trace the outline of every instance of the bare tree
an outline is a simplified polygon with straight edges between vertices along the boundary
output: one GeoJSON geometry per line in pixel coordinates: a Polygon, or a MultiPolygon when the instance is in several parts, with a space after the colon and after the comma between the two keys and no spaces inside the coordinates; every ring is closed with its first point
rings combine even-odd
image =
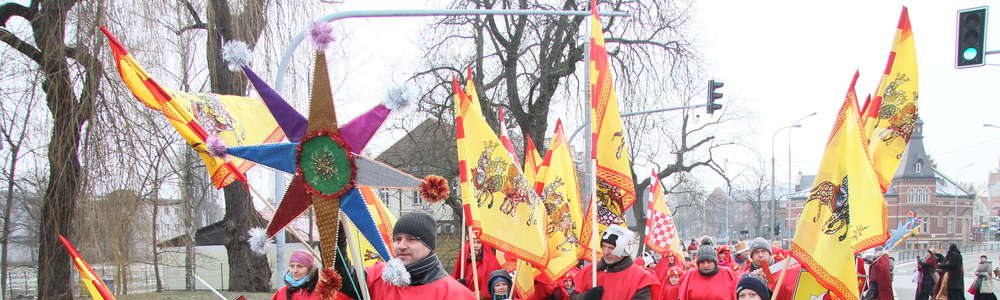
{"type": "MultiPolygon", "coordinates": [[[[22,151],[28,137],[32,113],[37,102],[34,96],[38,86],[30,84],[23,90],[9,92],[5,91],[0,99],[3,103],[9,103],[0,107],[0,136],[3,140],[3,144],[0,149],[6,148],[8,155],[8,164],[4,172],[6,179],[6,187],[5,200],[3,208],[3,227],[0,239],[2,243],[0,251],[0,287],[0,295],[6,295],[8,290],[8,266],[9,241],[11,234],[12,212],[18,164],[24,154],[22,151]],[[13,94],[19,95],[20,97],[7,97],[13,94]]],[[[26,77],[18,79],[29,79],[26,77]]]]}
{"type": "MultiPolygon", "coordinates": [[[[189,1],[183,1],[195,23],[185,28],[207,28],[207,62],[210,80],[211,92],[223,94],[242,95],[247,92],[247,80],[242,75],[229,71],[219,54],[224,43],[233,40],[245,41],[251,48],[255,46],[265,28],[266,22],[266,6],[269,1],[261,0],[242,1],[242,6],[235,10],[230,6],[230,1],[210,1],[207,5],[204,20],[189,1]]],[[[255,255],[250,249],[247,241],[249,228],[264,226],[265,221],[253,207],[246,183],[236,181],[224,188],[224,192],[226,212],[223,220],[226,234],[225,243],[228,255],[230,290],[259,292],[271,290],[270,280],[271,271],[265,257],[255,255]]]]}
{"type": "Polygon", "coordinates": [[[70,11],[80,2],[61,0],[35,0],[27,6],[15,3],[6,3],[0,7],[0,39],[36,63],[44,76],[43,89],[46,94],[46,101],[53,118],[52,133],[48,147],[49,167],[49,183],[44,196],[39,252],[38,295],[40,299],[68,299],[72,298],[69,284],[71,268],[68,253],[60,244],[56,233],[72,236],[73,232],[71,226],[77,201],[81,188],[82,173],[78,153],[83,127],[93,114],[95,100],[100,94],[100,85],[104,72],[103,64],[97,58],[100,50],[86,43],[97,40],[95,32],[98,25],[103,22],[106,8],[104,1],[89,1],[78,10],[79,16],[71,16],[70,11]],[[12,17],[19,17],[28,21],[31,29],[33,44],[9,31],[8,22],[12,17]],[[75,36],[67,36],[67,27],[73,21],[90,24],[72,31],[75,36]],[[74,79],[78,75],[81,79],[79,96],[74,88],[74,79]],[[67,45],[66,40],[76,40],[75,44],[67,45]]]}
{"type": "MultiPolygon", "coordinates": [[[[428,31],[426,44],[427,68],[411,77],[422,85],[420,108],[438,120],[449,120],[451,115],[451,77],[464,77],[464,66],[471,66],[486,120],[495,128],[498,122],[495,112],[497,107],[504,107],[520,129],[519,136],[532,138],[536,145],[544,146],[545,131],[548,127],[550,113],[562,99],[584,99],[579,87],[589,81],[577,72],[583,62],[587,37],[586,16],[533,17],[525,16],[487,16],[483,17],[450,17],[436,23],[428,31]],[[471,49],[457,52],[453,49],[471,49]]],[[[615,72],[620,104],[624,109],[633,108],[637,110],[655,108],[671,99],[675,103],[690,100],[664,91],[688,91],[698,69],[698,59],[686,34],[690,13],[690,4],[684,1],[613,1],[598,1],[602,10],[630,11],[631,17],[602,17],[606,46],[615,72]]],[[[501,9],[590,10],[590,1],[565,0],[556,2],[528,1],[454,0],[451,8],[501,9]]],[[[709,162],[689,162],[684,159],[684,152],[704,151],[713,139],[707,136],[708,141],[692,141],[675,147],[681,155],[677,162],[661,170],[662,178],[677,172],[685,172],[709,162]]],[[[582,115],[590,111],[578,104],[584,102],[568,100],[566,106],[582,115]]],[[[692,125],[686,133],[703,129],[692,125]]],[[[642,126],[655,127],[655,119],[642,126]]],[[[632,139],[636,139],[635,132],[630,132],[632,139]]]]}

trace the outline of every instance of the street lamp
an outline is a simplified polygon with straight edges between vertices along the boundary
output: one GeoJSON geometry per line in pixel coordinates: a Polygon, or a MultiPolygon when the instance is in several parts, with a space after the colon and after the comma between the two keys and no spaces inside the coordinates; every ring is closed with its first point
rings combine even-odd
{"type": "MultiPolygon", "coordinates": [[[[955,185],[957,189],[954,196],[954,209],[953,214],[954,216],[953,221],[955,232],[956,237],[959,241],[958,245],[963,247],[966,242],[967,238],[965,238],[964,229],[962,229],[961,224],[958,218],[958,200],[959,196],[958,193],[962,191],[961,187],[956,184],[955,185]]],[[[964,169],[968,167],[973,166],[973,163],[968,163],[962,167],[956,172],[955,176],[959,176],[959,175],[964,169]]]]}
{"type": "MultiPolygon", "coordinates": [[[[798,128],[802,126],[796,126],[788,129],[788,163],[787,167],[788,171],[788,178],[789,192],[793,191],[794,187],[792,181],[792,169],[791,165],[792,149],[792,142],[791,144],[792,136],[792,128],[798,128]]],[[[817,115],[817,112],[813,112],[797,120],[792,124],[798,124],[807,118],[817,115]]],[[[789,224],[787,224],[788,220],[786,217],[785,225],[784,228],[790,228],[789,224]]],[[[786,210],[789,210],[790,198],[786,199],[789,203],[789,205],[786,205],[786,210]]],[[[773,155],[773,149],[772,152],[773,155]]]]}
{"type": "Polygon", "coordinates": [[[984,128],[985,127],[1000,128],[1000,126],[988,123],[983,124],[984,128]]]}
{"type": "Polygon", "coordinates": [[[776,202],[777,204],[775,193],[775,165],[774,144],[776,136],[781,130],[801,127],[801,124],[796,123],[791,125],[782,127],[776,130],[772,136],[771,161],[771,196],[771,219],[769,231],[770,236],[772,241],[776,236],[775,230],[776,220],[776,202]]]}
{"type": "MultiPolygon", "coordinates": [[[[776,213],[777,207],[777,199],[775,193],[775,155],[774,155],[776,135],[782,130],[786,129],[799,128],[801,127],[801,121],[809,117],[816,115],[816,111],[797,120],[790,125],[777,129],[772,136],[771,159],[771,210],[770,235],[772,241],[778,235],[775,231],[777,223],[776,221],[777,217],[776,213]]],[[[789,150],[791,147],[791,142],[789,137],[789,150]]],[[[789,162],[790,160],[790,153],[789,155],[789,162]]],[[[789,171],[790,173],[790,166],[789,171]]]]}

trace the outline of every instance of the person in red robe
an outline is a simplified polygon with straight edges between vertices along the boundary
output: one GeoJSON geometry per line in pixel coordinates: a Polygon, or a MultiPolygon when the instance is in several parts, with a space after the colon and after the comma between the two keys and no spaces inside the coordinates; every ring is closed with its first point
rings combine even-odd
{"type": "Polygon", "coordinates": [[[765,280],[754,275],[744,275],[738,282],[736,290],[736,297],[740,300],[771,300],[771,291],[767,286],[765,280]]]}
{"type": "Polygon", "coordinates": [[[372,299],[388,300],[395,299],[445,300],[473,300],[478,299],[471,291],[446,273],[434,251],[436,244],[436,223],[430,215],[420,212],[415,212],[403,216],[394,224],[392,246],[396,256],[386,263],[380,262],[365,269],[365,279],[372,299]]]}
{"type": "Polygon", "coordinates": [[[574,278],[574,287],[580,292],[570,297],[574,300],[595,300],[604,299],[627,300],[651,300],[657,298],[659,290],[659,282],[652,273],[635,266],[627,251],[635,245],[634,233],[618,225],[610,225],[601,240],[602,258],[595,263],[590,264],[581,269],[574,278]],[[593,286],[593,269],[596,265],[597,271],[597,285],[593,286]]]}
{"type": "Polygon", "coordinates": [[[472,239],[472,243],[475,253],[475,272],[472,264],[472,258],[469,254],[469,243],[464,243],[461,253],[463,254],[456,259],[451,276],[456,279],[470,290],[476,292],[475,283],[478,282],[479,286],[479,297],[489,297],[488,286],[489,274],[494,271],[502,268],[492,248],[481,243],[476,239],[472,239]],[[462,273],[463,258],[465,271],[462,273]],[[475,282],[473,276],[477,277],[475,282]]]}
{"type": "Polygon", "coordinates": [[[730,249],[728,245],[722,245],[717,248],[718,264],[721,267],[727,267],[731,269],[736,270],[738,266],[735,263],[732,257],[730,249]]]}
{"type": "Polygon", "coordinates": [[[870,268],[868,278],[870,293],[874,293],[875,297],[874,299],[881,300],[890,300],[894,299],[892,284],[892,279],[890,271],[889,256],[886,252],[882,251],[881,247],[877,247],[876,252],[877,257],[873,261],[870,268]]]}
{"type": "Polygon", "coordinates": [[[737,270],[739,274],[748,274],[765,266],[770,266],[775,262],[772,255],[772,249],[766,239],[758,237],[751,241],[749,245],[749,250],[750,261],[744,267],[737,270]]]}
{"type": "Polygon", "coordinates": [[[717,253],[714,247],[710,245],[702,245],[697,252],[696,260],[697,268],[690,270],[682,277],[679,298],[681,300],[735,300],[735,295],[734,291],[737,278],[737,273],[730,268],[719,266],[717,253]]]}
{"type": "Polygon", "coordinates": [[[686,268],[673,251],[669,251],[664,253],[659,263],[657,263],[654,269],[654,274],[656,278],[661,279],[661,284],[664,277],[665,279],[668,272],[675,267],[681,268],[682,270],[686,268]]]}
{"type": "Polygon", "coordinates": [[[659,300],[679,300],[679,295],[681,279],[685,272],[681,267],[675,266],[665,273],[665,277],[660,278],[661,282],[660,296],[659,300]]]}

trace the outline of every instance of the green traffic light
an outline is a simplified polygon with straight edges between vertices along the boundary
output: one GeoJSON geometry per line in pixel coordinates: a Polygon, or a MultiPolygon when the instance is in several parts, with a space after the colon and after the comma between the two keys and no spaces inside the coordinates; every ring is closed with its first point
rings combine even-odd
{"type": "Polygon", "coordinates": [[[978,52],[976,48],[970,47],[966,48],[963,52],[963,58],[966,60],[972,60],[974,59],[978,56],[978,52]]]}

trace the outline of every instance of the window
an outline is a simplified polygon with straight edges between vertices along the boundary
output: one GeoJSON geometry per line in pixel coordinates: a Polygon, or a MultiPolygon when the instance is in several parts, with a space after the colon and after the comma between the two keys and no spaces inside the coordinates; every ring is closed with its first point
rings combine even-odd
{"type": "Polygon", "coordinates": [[[953,233],[955,233],[955,220],[953,219],[948,219],[947,226],[948,227],[947,231],[953,233]]]}
{"type": "Polygon", "coordinates": [[[919,175],[922,171],[922,164],[919,160],[918,162],[916,162],[914,167],[915,169],[915,173],[919,175]]]}
{"type": "Polygon", "coordinates": [[[925,222],[920,225],[920,232],[922,233],[927,233],[928,231],[928,224],[929,223],[925,222]]]}
{"type": "Polygon", "coordinates": [[[422,200],[418,193],[415,191],[413,192],[412,193],[412,204],[417,205],[418,205],[422,203],[422,200]]]}
{"type": "Polygon", "coordinates": [[[925,188],[908,188],[907,191],[907,202],[912,203],[930,203],[930,193],[929,189],[925,188]]]}

